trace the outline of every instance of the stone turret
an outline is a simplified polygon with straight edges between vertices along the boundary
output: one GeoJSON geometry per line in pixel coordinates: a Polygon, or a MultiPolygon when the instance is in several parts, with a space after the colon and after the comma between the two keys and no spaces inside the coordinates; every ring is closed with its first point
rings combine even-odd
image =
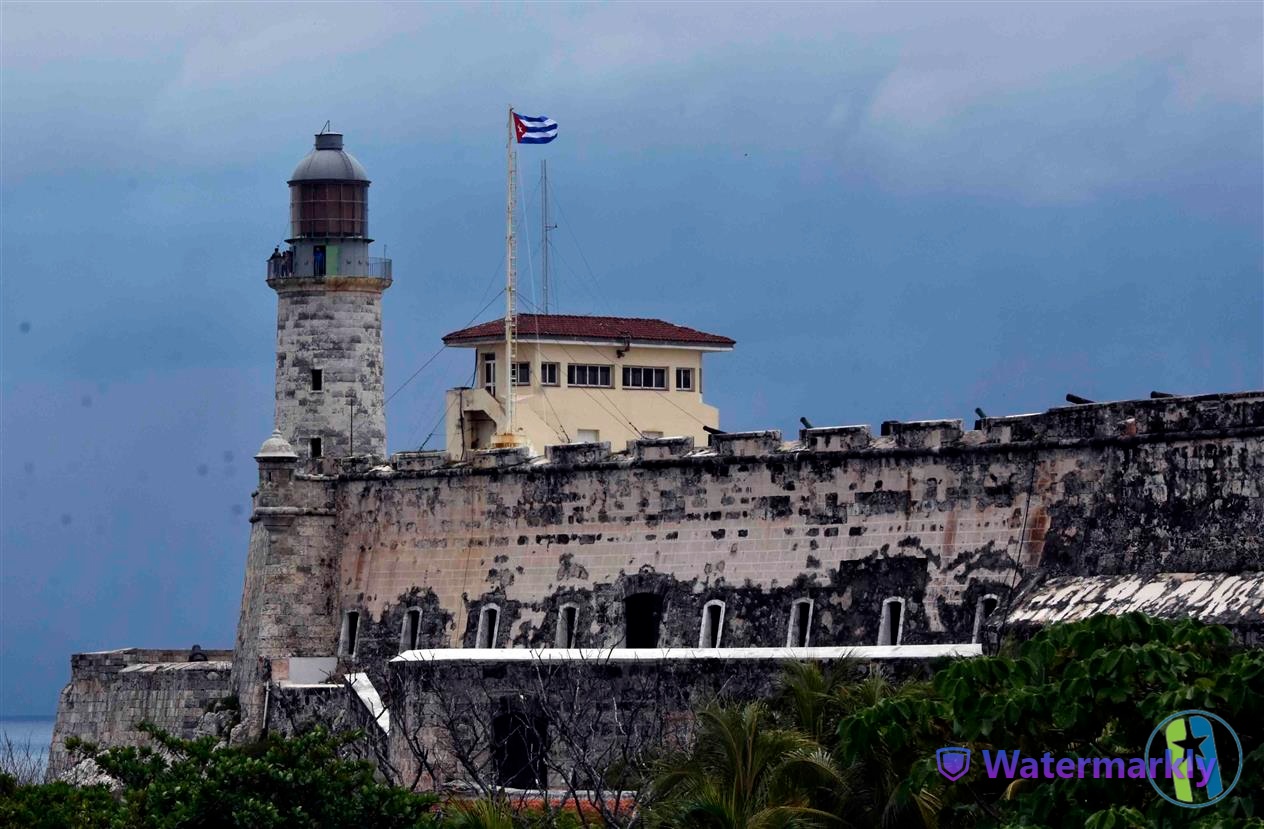
{"type": "Polygon", "coordinates": [[[343,149],[341,134],[323,133],[315,136],[315,147],[298,165],[289,180],[291,231],[285,252],[278,248],[267,262],[267,283],[278,293],[277,356],[275,424],[301,460],[362,454],[385,455],[385,428],[381,326],[381,296],[392,280],[389,260],[369,256],[367,195],[370,182],[362,165],[343,149]]]}

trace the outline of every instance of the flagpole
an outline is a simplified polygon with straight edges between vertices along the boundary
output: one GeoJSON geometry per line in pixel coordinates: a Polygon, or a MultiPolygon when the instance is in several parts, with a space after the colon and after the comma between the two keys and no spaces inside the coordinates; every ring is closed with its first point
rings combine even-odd
{"type": "Polygon", "coordinates": [[[507,155],[507,219],[506,238],[507,254],[506,285],[505,344],[506,357],[504,383],[505,395],[506,426],[503,438],[499,443],[504,446],[516,446],[517,442],[515,426],[514,395],[512,375],[515,358],[515,323],[516,241],[514,217],[515,203],[516,154],[515,150],[516,136],[514,126],[513,110],[510,106],[508,114],[507,155]]]}

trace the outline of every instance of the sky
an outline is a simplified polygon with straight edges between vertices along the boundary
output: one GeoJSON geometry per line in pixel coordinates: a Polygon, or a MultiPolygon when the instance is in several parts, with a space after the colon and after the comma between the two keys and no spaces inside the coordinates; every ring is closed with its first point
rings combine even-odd
{"type": "MultiPolygon", "coordinates": [[[[327,119],[369,172],[373,249],[394,259],[394,284],[383,299],[387,392],[393,392],[439,348],[442,334],[467,325],[503,282],[506,107],[559,121],[559,140],[521,152],[525,246],[538,250],[538,161],[548,159],[554,222],[554,307],[564,312],[657,317],[736,338],[735,351],[707,357],[707,396],[727,429],[779,428],[792,438],[802,415],[819,426],[930,418],[1023,413],[1061,405],[1067,391],[1098,400],[1264,388],[1264,6],[1258,3],[1045,3],[461,5],[384,4],[5,4],[0,16],[0,715],[53,713],[73,652],[122,647],[231,647],[239,609],[256,450],[272,429],[275,297],[264,281],[265,258],[287,234],[289,175],[327,119]]],[[[445,351],[389,401],[389,449],[435,448],[444,389],[469,379],[468,351],[445,351]]],[[[524,257],[522,293],[538,303],[538,258],[524,257]]]]}

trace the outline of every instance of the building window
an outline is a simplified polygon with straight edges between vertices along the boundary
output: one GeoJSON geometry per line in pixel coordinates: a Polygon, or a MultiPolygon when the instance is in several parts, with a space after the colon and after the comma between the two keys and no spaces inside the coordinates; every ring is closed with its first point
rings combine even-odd
{"type": "Polygon", "coordinates": [[[624,366],[622,372],[622,383],[624,388],[637,389],[652,389],[663,390],[667,389],[666,380],[666,368],[624,366]]]}
{"type": "Polygon", "coordinates": [[[347,611],[344,615],[339,646],[339,654],[343,656],[354,656],[358,642],[359,613],[355,611],[347,611]]]}
{"type": "Polygon", "coordinates": [[[608,388],[612,387],[611,372],[611,366],[607,365],[577,364],[568,364],[567,371],[567,386],[586,387],[597,387],[608,388]]]}
{"type": "Polygon", "coordinates": [[[482,367],[483,387],[485,391],[494,396],[496,392],[496,357],[494,353],[484,353],[482,356],[482,367]]]}
{"type": "Polygon", "coordinates": [[[595,443],[599,442],[599,430],[593,429],[578,429],[576,433],[576,443],[595,443]]]}
{"type": "Polygon", "coordinates": [[[518,386],[530,386],[530,362],[515,362],[512,367],[511,377],[513,385],[518,386]]]}
{"type": "Polygon", "coordinates": [[[319,391],[323,390],[323,370],[318,368],[313,368],[311,371],[311,391],[319,391]]]}
{"type": "Polygon", "coordinates": [[[405,613],[401,630],[400,651],[417,650],[419,642],[421,614],[420,609],[412,608],[405,613]]]}
{"type": "Polygon", "coordinates": [[[555,386],[559,385],[559,364],[554,362],[543,362],[540,367],[540,385],[555,386]]]}
{"type": "Polygon", "coordinates": [[[981,598],[976,605],[976,610],[971,641],[973,643],[977,643],[981,641],[981,635],[983,627],[988,618],[998,607],[999,601],[997,596],[990,594],[981,598]]]}
{"type": "Polygon", "coordinates": [[[725,602],[718,600],[713,600],[706,603],[703,609],[702,622],[699,639],[699,648],[716,648],[720,647],[723,630],[723,624],[725,608],[725,602]]]}
{"type": "Polygon", "coordinates": [[[497,647],[499,620],[500,615],[498,606],[491,605],[483,608],[480,614],[476,642],[476,647],[485,649],[497,647]]]}
{"type": "Polygon", "coordinates": [[[810,647],[811,626],[814,606],[812,599],[798,599],[792,603],[790,621],[787,639],[787,647],[810,647]]]}
{"type": "Polygon", "coordinates": [[[625,620],[625,645],[629,648],[654,648],[658,647],[663,605],[662,596],[650,593],[638,593],[626,597],[624,602],[625,620]]]}
{"type": "Polygon", "coordinates": [[[692,391],[694,388],[693,375],[693,369],[689,368],[677,368],[675,371],[676,389],[680,391],[692,391]]]}
{"type": "Polygon", "coordinates": [[[893,646],[900,644],[902,633],[903,615],[905,600],[901,598],[888,598],[883,602],[882,607],[877,645],[893,646]]]}
{"type": "Polygon", "coordinates": [[[562,605],[559,610],[557,640],[557,646],[563,648],[576,648],[577,636],[578,607],[572,604],[562,605]]]}
{"type": "Polygon", "coordinates": [[[323,449],[322,438],[318,437],[310,438],[310,456],[315,459],[323,457],[323,449]]]}
{"type": "Polygon", "coordinates": [[[513,698],[501,702],[501,712],[492,718],[492,757],[497,785],[514,789],[539,790],[547,785],[546,745],[547,719],[540,715],[530,715],[519,700],[513,698]]]}

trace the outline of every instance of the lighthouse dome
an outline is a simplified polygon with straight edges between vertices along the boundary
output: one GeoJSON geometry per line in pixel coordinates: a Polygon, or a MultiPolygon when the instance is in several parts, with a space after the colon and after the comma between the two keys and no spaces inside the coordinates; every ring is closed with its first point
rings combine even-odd
{"type": "Polygon", "coordinates": [[[290,179],[290,183],[305,181],[369,181],[366,171],[354,157],[343,149],[343,136],[339,133],[322,133],[315,136],[315,145],[313,150],[299,162],[290,179]]]}

